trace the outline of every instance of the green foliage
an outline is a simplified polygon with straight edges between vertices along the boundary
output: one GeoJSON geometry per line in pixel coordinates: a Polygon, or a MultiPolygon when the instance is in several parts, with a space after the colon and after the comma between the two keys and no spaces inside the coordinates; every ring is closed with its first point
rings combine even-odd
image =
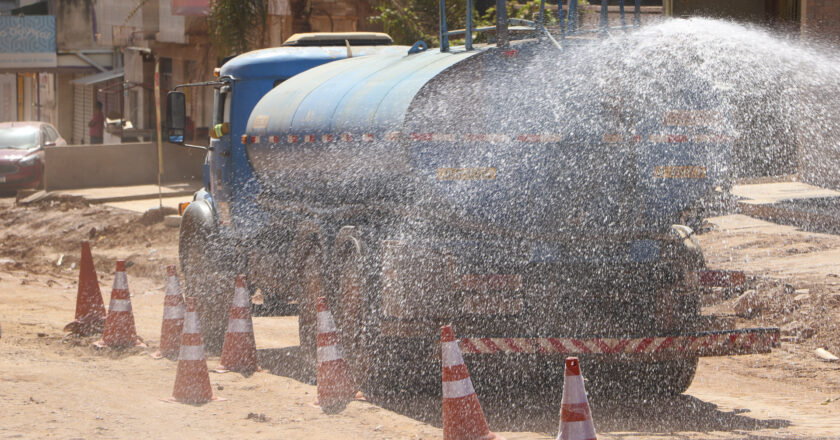
{"type": "MultiPolygon", "coordinates": [[[[431,46],[439,45],[439,5],[438,0],[383,0],[381,4],[375,5],[375,9],[379,12],[379,16],[371,19],[372,21],[382,23],[385,32],[393,38],[396,44],[410,45],[421,39],[431,46]]],[[[451,0],[446,3],[447,17],[447,27],[451,30],[464,28],[466,17],[466,0],[451,0]]]]}
{"type": "Polygon", "coordinates": [[[211,40],[218,55],[223,56],[242,53],[264,46],[267,27],[268,5],[267,0],[213,0],[210,16],[208,20],[211,40]]]}
{"type": "MultiPolygon", "coordinates": [[[[507,14],[509,18],[516,18],[537,21],[539,14],[540,0],[533,0],[525,3],[520,3],[513,1],[507,1],[506,6],[507,14]]],[[[494,26],[496,17],[496,7],[492,5],[478,21],[481,26],[494,26]]],[[[557,21],[556,12],[546,10],[544,21],[546,25],[557,21]]]]}
{"type": "MultiPolygon", "coordinates": [[[[385,31],[393,38],[396,44],[404,44],[409,45],[419,40],[425,41],[431,46],[439,45],[439,5],[438,0],[383,0],[374,8],[379,12],[379,16],[372,18],[372,21],[382,23],[385,31]]],[[[446,5],[447,11],[447,26],[450,30],[461,29],[465,28],[466,12],[466,0],[448,0],[446,5]]],[[[540,0],[533,0],[523,3],[518,3],[514,0],[509,0],[507,4],[508,17],[536,20],[538,16],[540,0]]],[[[490,7],[484,15],[480,16],[474,11],[474,26],[495,26],[495,7],[490,7]]],[[[544,23],[549,24],[557,21],[555,14],[546,13],[544,23]]],[[[476,41],[483,41],[482,36],[477,36],[476,41]]],[[[456,44],[461,40],[453,39],[451,43],[456,44]]]]}

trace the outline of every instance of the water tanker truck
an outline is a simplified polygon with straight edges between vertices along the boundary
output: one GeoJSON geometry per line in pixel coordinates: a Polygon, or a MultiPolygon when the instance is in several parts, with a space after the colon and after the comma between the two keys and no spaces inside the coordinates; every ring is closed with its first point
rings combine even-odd
{"type": "MultiPolygon", "coordinates": [[[[516,377],[535,382],[561,373],[565,356],[581,356],[593,388],[667,394],[681,393],[690,385],[699,357],[767,352],[778,343],[778,329],[725,329],[712,317],[700,315],[700,289],[735,275],[707,270],[692,227],[709,195],[726,187],[728,150],[725,118],[714,86],[674,65],[648,79],[642,90],[619,75],[609,81],[587,83],[593,40],[568,36],[561,45],[547,37],[508,42],[499,28],[497,45],[450,47],[435,49],[396,47],[308,67],[281,48],[240,55],[221,66],[216,97],[217,138],[211,139],[203,187],[182,215],[180,257],[187,284],[199,298],[206,342],[217,345],[223,336],[235,273],[244,273],[267,305],[298,303],[300,354],[308,368],[315,368],[316,297],[327,296],[356,379],[366,390],[434,380],[439,369],[439,327],[452,323],[474,376],[493,382],[516,377]]],[[[170,126],[178,136],[178,95],[170,96],[170,126]]]]}

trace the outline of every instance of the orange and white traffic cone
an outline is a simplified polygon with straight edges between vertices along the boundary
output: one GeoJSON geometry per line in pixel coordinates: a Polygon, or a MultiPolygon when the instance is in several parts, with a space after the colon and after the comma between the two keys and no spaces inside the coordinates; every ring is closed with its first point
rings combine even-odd
{"type": "Polygon", "coordinates": [[[219,372],[232,371],[246,373],[252,373],[259,370],[252,319],[250,312],[250,298],[244,275],[239,275],[236,281],[235,290],[231,306],[228,326],[221,355],[220,366],[214,371],[219,372]]]}
{"type": "Polygon", "coordinates": [[[83,240],[81,252],[77,297],[74,321],[66,325],[64,330],[79,336],[87,336],[102,332],[106,318],[106,313],[90,248],[89,242],[83,240]]]}
{"type": "Polygon", "coordinates": [[[503,437],[489,431],[480,403],[474,389],[451,325],[441,327],[442,391],[442,409],[443,431],[444,440],[504,440],[503,437]]]}
{"type": "Polygon", "coordinates": [[[185,306],[182,293],[174,264],[167,267],[167,276],[165,288],[164,307],[159,350],[151,356],[157,359],[165,357],[172,357],[177,355],[179,351],[181,334],[183,327],[185,312],[185,306]]]}
{"type": "Polygon", "coordinates": [[[556,440],[596,440],[596,434],[581,374],[579,361],[577,357],[568,357],[565,362],[565,373],[563,391],[561,402],[561,416],[559,432],[556,440]]]}
{"type": "Polygon", "coordinates": [[[197,299],[189,296],[186,300],[186,311],[179,353],[179,359],[172,397],[166,401],[194,404],[200,404],[215,400],[224,400],[213,395],[205,356],[197,310],[197,299]]]}
{"type": "Polygon", "coordinates": [[[317,386],[318,404],[325,413],[336,413],[344,409],[349,402],[353,400],[356,393],[356,388],[349,371],[349,366],[345,360],[336,326],[325,297],[318,297],[316,306],[317,314],[317,386]]]}
{"type": "Polygon", "coordinates": [[[102,339],[93,344],[98,347],[122,348],[138,346],[145,346],[141,339],[137,336],[130,298],[130,294],[125,271],[125,263],[122,259],[116,262],[116,270],[109,308],[104,328],[102,339]]]}

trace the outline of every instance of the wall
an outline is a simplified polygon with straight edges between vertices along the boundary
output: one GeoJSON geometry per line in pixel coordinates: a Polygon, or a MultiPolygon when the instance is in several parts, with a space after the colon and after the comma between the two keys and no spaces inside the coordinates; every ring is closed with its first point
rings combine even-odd
{"type": "Polygon", "coordinates": [[[96,3],[96,15],[98,23],[98,27],[97,32],[98,36],[97,40],[100,45],[108,47],[115,45],[125,45],[129,43],[127,40],[132,34],[134,30],[142,28],[142,14],[139,10],[135,12],[137,8],[137,2],[133,1],[117,0],[98,0],[96,3]]]}
{"type": "Polygon", "coordinates": [[[801,7],[801,21],[802,33],[805,37],[826,40],[835,43],[840,42],[840,1],[836,0],[802,0],[801,7]]]}
{"type": "MultiPolygon", "coordinates": [[[[45,186],[47,190],[69,189],[146,184],[157,183],[157,151],[156,144],[151,142],[108,145],[87,145],[52,147],[45,148],[46,159],[45,186]]],[[[163,144],[164,161],[163,182],[191,180],[200,180],[205,155],[204,151],[167,143],[163,144]]]]}
{"type": "Polygon", "coordinates": [[[52,0],[50,4],[50,10],[56,17],[56,44],[59,51],[68,50],[88,49],[96,47],[94,39],[93,20],[94,0],[52,0]]]}
{"type": "Polygon", "coordinates": [[[666,14],[677,17],[699,15],[718,17],[725,17],[730,19],[756,21],[764,19],[765,11],[765,0],[739,0],[735,1],[729,0],[666,0],[665,3],[666,14]]]}

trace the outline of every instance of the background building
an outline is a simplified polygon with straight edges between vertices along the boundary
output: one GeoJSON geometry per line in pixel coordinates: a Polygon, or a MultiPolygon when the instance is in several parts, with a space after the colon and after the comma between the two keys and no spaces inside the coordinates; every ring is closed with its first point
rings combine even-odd
{"type": "MultiPolygon", "coordinates": [[[[40,120],[52,123],[69,142],[79,144],[89,142],[87,125],[97,101],[103,102],[106,117],[115,121],[106,134],[106,143],[153,138],[155,125],[154,74],[156,59],[160,64],[161,98],[176,84],[210,80],[214,69],[223,57],[215,52],[209,39],[208,17],[212,0],[0,0],[0,121],[21,120],[40,120]]],[[[268,8],[266,46],[277,46],[295,32],[312,32],[380,30],[370,19],[374,13],[368,0],[266,0],[268,8]]],[[[188,136],[198,142],[206,141],[212,109],[212,90],[206,88],[186,89],[188,115],[191,125],[188,136]]]]}
{"type": "Polygon", "coordinates": [[[704,15],[757,23],[785,31],[800,33],[806,37],[832,41],[836,43],[840,36],[840,1],[831,0],[663,0],[666,15],[681,16],[704,15]]]}

